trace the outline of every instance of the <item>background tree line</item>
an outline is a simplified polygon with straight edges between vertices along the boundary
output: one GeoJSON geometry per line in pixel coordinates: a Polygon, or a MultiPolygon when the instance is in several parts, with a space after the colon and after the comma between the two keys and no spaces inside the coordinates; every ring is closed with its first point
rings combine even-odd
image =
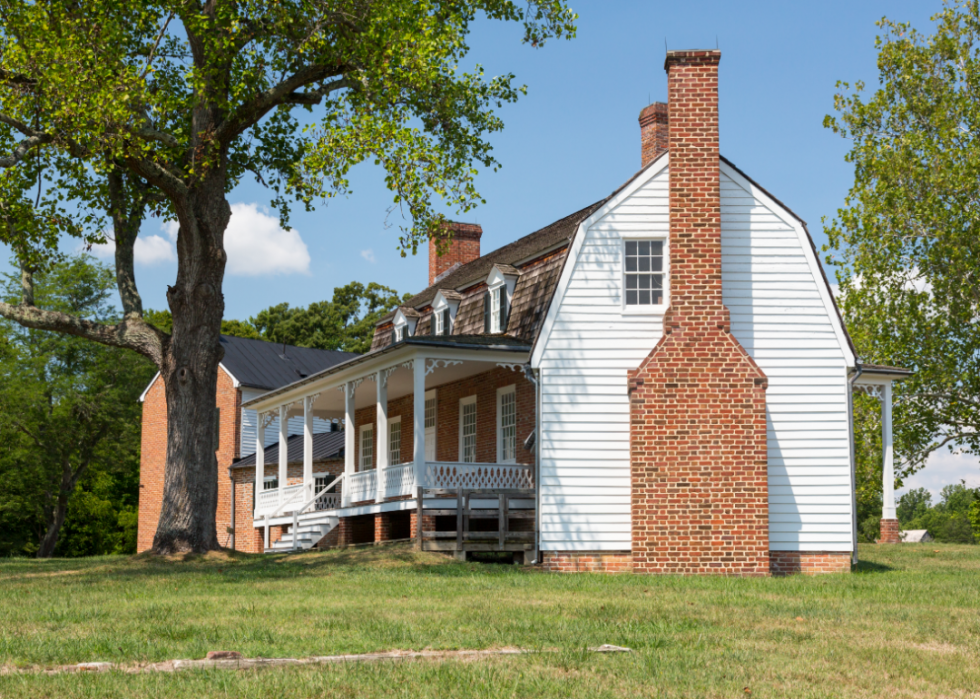
{"type": "MultiPolygon", "coordinates": [[[[0,556],[21,555],[44,557],[135,553],[136,543],[142,406],[137,400],[158,369],[150,360],[130,351],[55,332],[29,329],[0,317],[0,477],[0,556]]],[[[246,321],[224,320],[221,329],[226,334],[316,348],[362,352],[369,349],[375,323],[401,301],[396,291],[377,284],[352,283],[336,288],[332,299],[297,309],[283,303],[264,310],[246,321]]],[[[114,323],[119,314],[111,302],[116,282],[113,270],[87,255],[66,258],[34,279],[36,306],[72,314],[98,323],[114,323]]],[[[0,292],[6,300],[21,294],[20,276],[4,275],[0,292]]],[[[168,333],[172,322],[168,311],[146,311],[146,319],[168,333]]]]}

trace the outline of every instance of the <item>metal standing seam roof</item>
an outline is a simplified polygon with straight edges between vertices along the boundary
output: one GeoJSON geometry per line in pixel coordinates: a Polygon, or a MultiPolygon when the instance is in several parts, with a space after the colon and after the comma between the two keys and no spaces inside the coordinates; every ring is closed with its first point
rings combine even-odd
{"type": "Polygon", "coordinates": [[[220,340],[225,353],[221,363],[241,385],[261,389],[275,389],[349,360],[360,355],[348,352],[299,347],[259,340],[222,335],[220,340]]]}
{"type": "MultiPolygon", "coordinates": [[[[313,463],[341,458],[345,443],[345,433],[342,431],[313,434],[313,463]]],[[[303,435],[290,435],[287,439],[287,464],[303,464],[303,435]]],[[[265,465],[271,465],[278,464],[279,456],[279,441],[265,449],[265,465]]],[[[255,467],[256,457],[254,453],[233,463],[231,469],[250,467],[255,467]]]]}

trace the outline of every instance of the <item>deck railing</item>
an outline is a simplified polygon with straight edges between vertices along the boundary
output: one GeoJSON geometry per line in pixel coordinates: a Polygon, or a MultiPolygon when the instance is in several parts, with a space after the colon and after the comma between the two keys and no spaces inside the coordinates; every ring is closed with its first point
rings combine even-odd
{"type": "MultiPolygon", "coordinates": [[[[258,495],[255,511],[255,516],[259,517],[267,513],[270,513],[280,508],[279,493],[279,489],[262,490],[258,495]]],[[[303,494],[304,488],[303,484],[294,484],[286,487],[283,491],[283,505],[296,504],[297,506],[302,503],[303,494]]]]}
{"type": "Polygon", "coordinates": [[[383,471],[384,498],[392,498],[414,494],[415,480],[414,463],[406,463],[387,467],[383,471]]]}
{"type": "Polygon", "coordinates": [[[447,462],[427,462],[424,487],[429,488],[503,489],[534,489],[533,466],[518,464],[447,462]]]}

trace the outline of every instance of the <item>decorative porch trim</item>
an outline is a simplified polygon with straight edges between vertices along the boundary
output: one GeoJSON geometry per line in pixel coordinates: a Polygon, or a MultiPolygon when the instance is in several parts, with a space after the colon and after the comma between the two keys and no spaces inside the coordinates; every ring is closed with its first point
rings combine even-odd
{"type": "Polygon", "coordinates": [[[425,371],[424,375],[427,376],[435,371],[441,363],[443,368],[445,368],[452,366],[464,364],[462,360],[449,359],[427,359],[425,366],[425,371]]]}

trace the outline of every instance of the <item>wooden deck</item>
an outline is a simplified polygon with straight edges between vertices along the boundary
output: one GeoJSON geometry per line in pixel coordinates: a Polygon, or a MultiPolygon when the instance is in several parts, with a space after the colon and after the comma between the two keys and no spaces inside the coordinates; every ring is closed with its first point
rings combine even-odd
{"type": "Polygon", "coordinates": [[[531,489],[451,489],[418,487],[416,495],[416,523],[415,540],[420,550],[453,552],[464,561],[468,552],[518,552],[526,558],[532,557],[536,547],[536,513],[534,506],[535,491],[531,489]],[[432,522],[435,517],[455,517],[455,530],[440,530],[424,526],[432,522]],[[515,531],[511,522],[529,522],[529,527],[521,526],[515,531]],[[474,531],[470,525],[478,521],[482,524],[474,531]],[[491,528],[494,521],[497,529],[491,528]]]}

